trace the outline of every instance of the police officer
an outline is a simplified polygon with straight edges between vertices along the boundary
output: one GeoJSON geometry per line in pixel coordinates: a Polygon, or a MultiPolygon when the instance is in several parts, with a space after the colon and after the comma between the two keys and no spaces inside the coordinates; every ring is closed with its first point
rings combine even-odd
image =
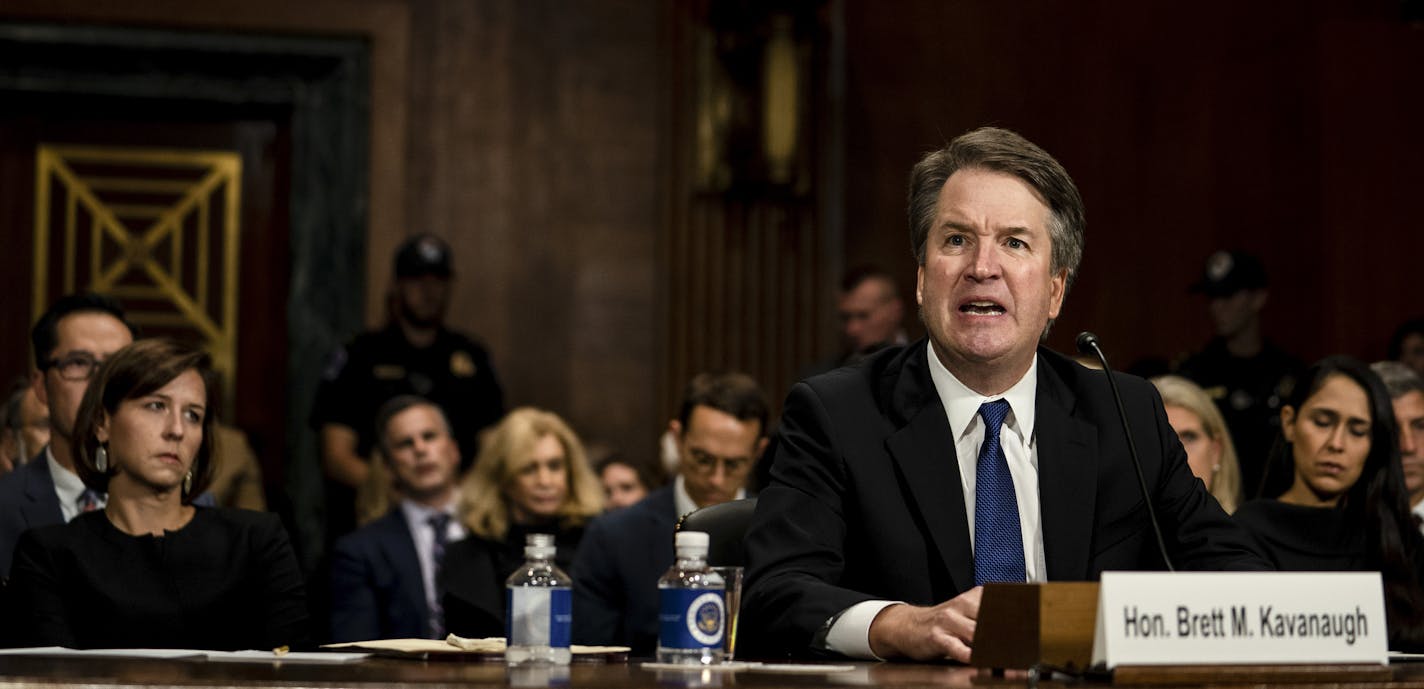
{"type": "Polygon", "coordinates": [[[1237,251],[1217,251],[1207,258],[1202,277],[1191,289],[1206,296],[1216,335],[1203,350],[1182,363],[1177,372],[1203,387],[1217,404],[1226,421],[1239,456],[1244,496],[1249,499],[1257,496],[1270,447],[1278,431],[1280,406],[1291,390],[1303,367],[1299,361],[1267,340],[1262,334],[1261,313],[1267,300],[1267,276],[1262,262],[1254,255],[1237,251]]]}
{"type": "Polygon", "coordinates": [[[383,329],[362,333],[330,357],[310,420],[319,433],[326,487],[327,539],[333,539],[352,530],[355,524],[355,490],[366,480],[375,443],[374,418],[382,403],[397,395],[419,395],[439,405],[448,418],[462,455],[462,468],[468,468],[478,449],[477,432],[501,419],[504,409],[502,393],[485,349],[471,339],[443,326],[449,299],[452,260],[448,244],[433,235],[423,234],[408,238],[399,248],[394,261],[394,282],[389,298],[391,322],[383,329]]]}

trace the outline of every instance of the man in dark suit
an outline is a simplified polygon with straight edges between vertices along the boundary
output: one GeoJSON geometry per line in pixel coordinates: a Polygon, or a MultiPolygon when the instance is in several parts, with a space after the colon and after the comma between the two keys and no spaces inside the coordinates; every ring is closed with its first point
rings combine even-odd
{"type": "Polygon", "coordinates": [[[391,638],[445,638],[443,619],[440,609],[439,573],[445,546],[467,535],[456,516],[457,480],[460,453],[442,409],[424,398],[406,395],[392,398],[377,412],[377,444],[389,467],[401,500],[388,514],[338,540],[334,546],[331,570],[331,640],[338,642],[391,638]]]}
{"type": "Polygon", "coordinates": [[[73,424],[89,381],[104,359],[133,340],[133,334],[117,301],[97,294],[74,294],[61,297],[35,322],[31,334],[35,368],[31,375],[36,396],[49,410],[51,429],[50,442],[36,457],[14,472],[0,476],[0,578],[8,577],[13,551],[21,533],[30,528],[66,522],[82,512],[103,507],[105,497],[86,489],[73,469],[73,424]]]}
{"type": "Polygon", "coordinates": [[[679,517],[700,508],[745,497],[745,483],[767,440],[763,437],[768,414],[766,396],[752,378],[740,373],[703,374],[692,379],[684,393],[678,417],[668,425],[679,446],[679,467],[674,484],[656,490],[639,503],[594,519],[584,534],[574,566],[573,638],[576,643],[603,645],[629,645],[637,655],[652,652],[657,640],[659,602],[657,580],[674,562],[673,534],[679,517]]]}
{"type": "MultiPolygon", "coordinates": [[[[843,369],[797,384],[787,400],[772,462],[772,482],[762,493],[747,540],[749,573],[741,626],[745,648],[765,654],[830,652],[859,657],[969,660],[982,582],[1096,579],[1103,570],[1162,568],[1113,400],[1104,377],[1038,345],[1058,313],[1082,255],[1084,220],[1081,198],[1065,170],[1047,153],[1011,131],[985,128],[964,135],[917,163],[911,179],[910,222],[918,269],[916,296],[929,338],[880,352],[856,368],[843,369]]],[[[1189,469],[1154,389],[1142,380],[1123,376],[1124,404],[1171,557],[1179,568],[1268,569],[1189,469]]]]}

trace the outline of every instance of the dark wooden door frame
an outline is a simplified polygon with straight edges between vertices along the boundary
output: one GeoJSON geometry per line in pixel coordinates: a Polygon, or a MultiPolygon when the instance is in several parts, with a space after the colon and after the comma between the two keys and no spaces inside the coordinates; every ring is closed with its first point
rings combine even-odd
{"type": "MultiPolygon", "coordinates": [[[[186,102],[205,107],[276,106],[290,108],[292,140],[290,206],[290,289],[287,300],[287,410],[285,456],[290,469],[298,458],[315,456],[314,440],[305,423],[325,357],[363,324],[368,211],[370,108],[370,43],[360,38],[309,37],[0,21],[0,90],[16,94],[89,96],[186,102]]],[[[310,535],[293,533],[297,541],[307,541],[310,535]]],[[[300,531],[303,519],[292,525],[300,531]]]]}

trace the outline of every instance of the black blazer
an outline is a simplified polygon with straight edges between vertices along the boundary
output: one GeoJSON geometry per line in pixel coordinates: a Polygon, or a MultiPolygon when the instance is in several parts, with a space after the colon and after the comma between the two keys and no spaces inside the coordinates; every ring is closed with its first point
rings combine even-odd
{"type": "Polygon", "coordinates": [[[330,579],[331,595],[330,636],[332,643],[393,638],[425,638],[430,635],[428,607],[417,552],[402,510],[397,506],[375,521],[337,540],[333,548],[330,579]]]}
{"type": "Polygon", "coordinates": [[[305,645],[310,634],[301,574],[283,526],[275,515],[241,510],[199,508],[190,523],[161,537],[128,535],[115,528],[102,510],[84,514],[67,523],[30,530],[22,536],[16,551],[11,588],[18,615],[5,623],[18,627],[24,645],[81,648],[190,648],[224,650],[261,649],[305,645]]]}
{"type": "MultiPolygon", "coordinates": [[[[930,378],[925,339],[878,353],[860,365],[815,377],[794,386],[785,405],[768,488],[763,491],[747,539],[749,568],[741,628],[747,651],[764,654],[806,654],[829,618],[857,603],[878,598],[929,606],[949,599],[973,587],[973,557],[957,461],[944,408],[930,378]]],[[[1042,529],[1049,580],[1096,580],[1104,570],[1162,569],[1117,413],[1105,376],[1043,348],[1039,350],[1035,420],[1042,529]]],[[[1128,417],[1171,556],[1180,569],[1270,569],[1190,471],[1155,388],[1137,377],[1117,375],[1128,417]]]]}
{"type": "Polygon", "coordinates": [[[8,578],[13,555],[21,533],[31,528],[65,523],[46,458],[46,453],[43,449],[36,457],[10,474],[0,477],[0,579],[8,578]]]}
{"type": "Polygon", "coordinates": [[[637,504],[595,518],[586,530],[575,562],[573,600],[573,641],[581,644],[630,646],[636,655],[646,655],[655,648],[658,631],[659,594],[656,582],[674,562],[674,535],[677,517],[672,485],[661,487],[637,504]]]}
{"type": "Polygon", "coordinates": [[[583,526],[561,528],[556,522],[535,526],[511,524],[504,540],[495,541],[472,535],[448,546],[442,568],[440,583],[446,630],[469,639],[506,635],[506,582],[525,562],[524,553],[527,535],[537,533],[553,534],[555,538],[555,565],[572,577],[583,526]]]}

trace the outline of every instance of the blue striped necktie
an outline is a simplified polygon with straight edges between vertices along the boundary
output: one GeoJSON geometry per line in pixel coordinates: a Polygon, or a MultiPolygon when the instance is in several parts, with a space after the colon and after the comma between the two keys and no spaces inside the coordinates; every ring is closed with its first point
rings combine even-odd
{"type": "Polygon", "coordinates": [[[977,460],[975,494],[974,535],[974,581],[976,586],[989,582],[1023,583],[1026,579],[1022,534],[1015,489],[1000,439],[1001,427],[1010,410],[1009,404],[1002,399],[981,404],[979,412],[985,424],[984,440],[977,460]]]}

